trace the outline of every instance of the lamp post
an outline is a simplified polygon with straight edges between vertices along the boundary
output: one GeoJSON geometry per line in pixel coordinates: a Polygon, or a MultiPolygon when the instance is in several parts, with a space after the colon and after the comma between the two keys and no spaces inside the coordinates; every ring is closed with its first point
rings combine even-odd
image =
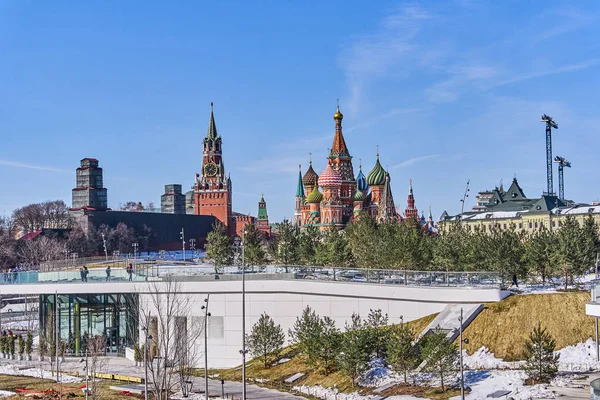
{"type": "Polygon", "coordinates": [[[183,255],[183,259],[184,263],[186,261],[185,246],[185,241],[184,228],[182,228],[180,233],[180,237],[182,241],[183,255]]]}
{"type": "Polygon", "coordinates": [[[246,400],[246,356],[245,329],[245,317],[246,319],[245,310],[245,238],[246,230],[243,230],[242,240],[241,244],[242,256],[242,352],[242,382],[243,386],[242,391],[242,400],[246,400]]]}
{"type": "Polygon", "coordinates": [[[461,392],[461,400],[465,400],[465,392],[464,377],[463,354],[463,343],[468,344],[469,340],[465,338],[463,340],[463,310],[461,307],[459,320],[460,324],[459,328],[460,336],[460,355],[459,353],[460,361],[460,372],[461,376],[460,380],[461,392]]]}
{"type": "Polygon", "coordinates": [[[132,244],[132,246],[134,250],[134,255],[133,253],[134,259],[134,264],[137,257],[137,253],[139,245],[136,241],[135,243],[132,244]]]}
{"type": "Polygon", "coordinates": [[[194,238],[190,238],[192,239],[189,239],[190,244],[190,248],[192,252],[192,260],[194,259],[195,255],[195,245],[196,239],[194,238]]]}
{"type": "Polygon", "coordinates": [[[107,248],[106,243],[105,234],[103,233],[100,235],[102,236],[104,252],[105,252],[105,258],[107,262],[108,260],[107,248]]]}
{"type": "Polygon", "coordinates": [[[208,334],[207,336],[208,318],[212,314],[208,312],[209,302],[209,298],[210,294],[207,294],[207,296],[204,300],[205,304],[201,307],[204,311],[204,352],[205,364],[204,368],[205,386],[205,400],[209,400],[209,390],[208,369],[208,359],[207,350],[208,352],[207,342],[208,334]]]}
{"type": "MultiPolygon", "coordinates": [[[[152,336],[148,334],[148,328],[147,326],[142,328],[142,329],[145,333],[144,352],[144,367],[145,371],[144,388],[144,400],[148,400],[148,368],[147,364],[148,360],[148,339],[152,340],[153,338],[152,336]]],[[[149,323],[150,317],[148,314],[147,319],[146,325],[150,324],[149,323]]]]}

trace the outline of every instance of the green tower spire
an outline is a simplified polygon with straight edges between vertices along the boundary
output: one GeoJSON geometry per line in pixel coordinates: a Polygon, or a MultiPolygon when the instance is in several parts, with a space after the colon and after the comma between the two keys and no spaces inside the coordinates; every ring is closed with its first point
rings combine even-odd
{"type": "Polygon", "coordinates": [[[299,172],[298,179],[296,196],[299,197],[304,197],[305,195],[302,179],[301,169],[301,165],[299,165],[299,172]]]}

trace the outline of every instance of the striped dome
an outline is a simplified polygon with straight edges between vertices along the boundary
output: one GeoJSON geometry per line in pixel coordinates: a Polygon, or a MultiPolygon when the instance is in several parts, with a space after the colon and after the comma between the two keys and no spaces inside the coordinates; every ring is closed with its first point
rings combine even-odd
{"type": "Polygon", "coordinates": [[[330,164],[328,164],[318,179],[319,186],[324,187],[334,187],[342,185],[342,179],[341,175],[332,168],[330,164]]]}
{"type": "Polygon", "coordinates": [[[354,193],[353,197],[353,201],[364,201],[365,197],[364,193],[362,191],[358,190],[354,193]]]}
{"type": "Polygon", "coordinates": [[[386,176],[386,172],[381,165],[379,160],[379,156],[377,156],[376,164],[373,168],[368,174],[366,179],[368,186],[379,186],[384,185],[386,176]]]}
{"type": "Polygon", "coordinates": [[[363,173],[362,171],[362,167],[360,167],[359,170],[356,181],[358,190],[363,191],[367,191],[369,187],[366,178],[363,173]]]}
{"type": "Polygon", "coordinates": [[[306,202],[309,203],[319,203],[323,200],[323,196],[320,191],[319,193],[318,186],[315,185],[313,190],[306,198],[306,202]]]}
{"type": "Polygon", "coordinates": [[[317,182],[318,178],[318,176],[312,167],[312,163],[311,161],[309,168],[302,178],[302,183],[306,186],[310,187],[314,186],[317,182]]]}

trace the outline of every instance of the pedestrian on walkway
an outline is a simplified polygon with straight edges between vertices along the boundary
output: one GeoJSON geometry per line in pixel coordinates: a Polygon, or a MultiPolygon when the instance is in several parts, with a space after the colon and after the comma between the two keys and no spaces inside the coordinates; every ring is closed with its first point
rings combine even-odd
{"type": "Polygon", "coordinates": [[[127,268],[127,272],[129,276],[129,281],[132,281],[133,267],[132,263],[129,263],[128,267],[127,268]]]}
{"type": "Polygon", "coordinates": [[[80,267],[80,273],[81,281],[84,282],[85,282],[85,273],[83,267],[80,267]]]}
{"type": "Polygon", "coordinates": [[[85,267],[84,265],[83,269],[84,269],[83,273],[84,271],[83,279],[84,277],[84,282],[88,282],[88,277],[89,271],[86,265],[85,267]]]}
{"type": "Polygon", "coordinates": [[[109,264],[106,269],[106,281],[108,282],[110,280],[111,268],[109,264]]]}

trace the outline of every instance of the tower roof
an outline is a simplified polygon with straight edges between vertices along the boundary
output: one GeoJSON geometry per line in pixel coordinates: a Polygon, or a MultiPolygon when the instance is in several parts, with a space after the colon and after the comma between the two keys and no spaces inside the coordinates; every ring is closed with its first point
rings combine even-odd
{"type": "Polygon", "coordinates": [[[356,179],[357,188],[362,191],[364,191],[368,190],[368,185],[367,180],[365,176],[362,171],[362,165],[360,165],[359,168],[359,172],[356,179]]]}
{"type": "Polygon", "coordinates": [[[304,175],[302,179],[303,184],[308,187],[311,187],[317,184],[318,176],[314,170],[312,166],[312,161],[310,161],[309,167],[307,171],[304,175]]]}
{"type": "Polygon", "coordinates": [[[322,201],[323,197],[322,193],[319,192],[318,187],[319,186],[315,185],[311,193],[306,197],[306,201],[309,203],[319,203],[322,201]]]}
{"type": "Polygon", "coordinates": [[[326,167],[319,177],[318,182],[319,186],[324,187],[333,187],[342,185],[342,178],[340,174],[332,168],[329,162],[326,167]]]}
{"type": "Polygon", "coordinates": [[[350,156],[349,151],[346,145],[344,137],[342,131],[341,123],[343,116],[340,111],[338,106],[337,110],[334,115],[334,119],[336,122],[336,128],[333,142],[332,147],[330,153],[330,157],[343,156],[350,156]]]}
{"type": "Polygon", "coordinates": [[[379,159],[379,154],[377,154],[376,164],[373,168],[368,174],[366,179],[369,186],[379,186],[384,185],[386,176],[386,172],[381,165],[379,159]]]}
{"type": "Polygon", "coordinates": [[[299,197],[304,197],[305,195],[303,183],[302,178],[301,169],[301,165],[299,165],[299,171],[297,187],[296,196],[299,197]]]}
{"type": "Polygon", "coordinates": [[[259,202],[258,212],[257,219],[260,220],[268,220],[268,216],[266,207],[266,203],[264,199],[264,195],[261,195],[261,198],[259,202]]]}
{"type": "Polygon", "coordinates": [[[208,140],[215,140],[218,136],[215,122],[214,118],[213,107],[213,102],[211,102],[211,108],[209,121],[207,133],[206,138],[208,140]]]}

